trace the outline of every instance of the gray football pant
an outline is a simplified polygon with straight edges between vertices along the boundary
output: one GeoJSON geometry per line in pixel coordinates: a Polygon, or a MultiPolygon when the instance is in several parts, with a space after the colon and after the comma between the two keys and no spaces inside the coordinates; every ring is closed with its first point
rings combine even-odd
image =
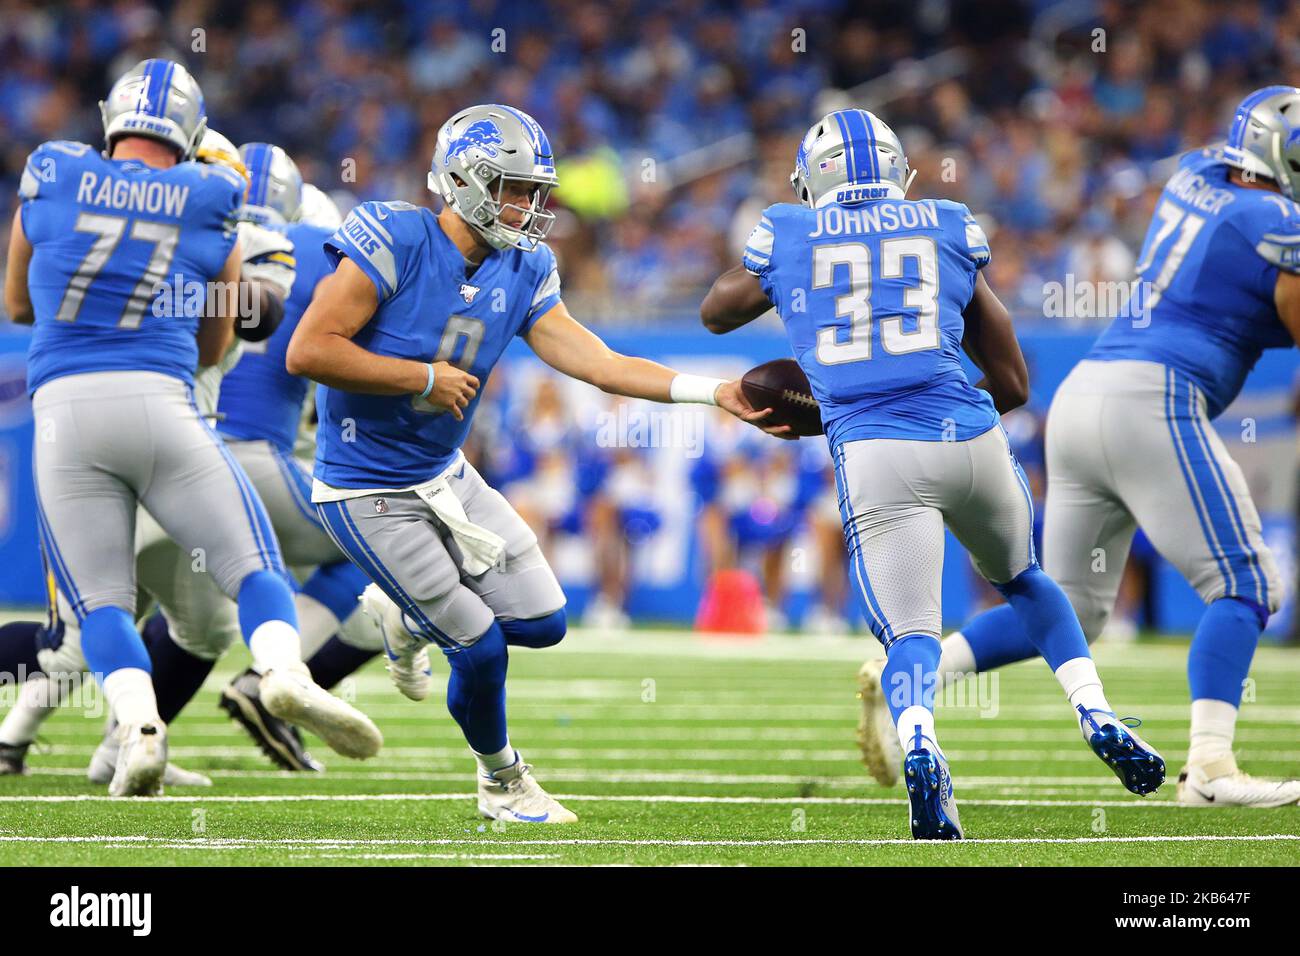
{"type": "Polygon", "coordinates": [[[449,477],[450,486],[470,521],[501,536],[506,542],[503,560],[475,578],[461,572],[463,554],[445,526],[414,492],[382,493],[315,505],[330,534],[345,552],[386,592],[428,638],[447,648],[474,642],[490,628],[495,618],[525,620],[546,616],[562,608],[566,602],[559,584],[541,552],[534,533],[500,493],[489,486],[468,462],[449,477]]]}
{"type": "Polygon", "coordinates": [[[941,632],[941,587],[945,523],[970,554],[978,571],[993,584],[1005,584],[1036,563],[1032,533],[1033,515],[1027,480],[1010,450],[1002,428],[998,425],[977,437],[963,442],[875,439],[845,442],[835,452],[835,467],[852,580],[872,631],[887,648],[903,636],[920,634],[938,637],[941,632]]]}
{"type": "Polygon", "coordinates": [[[1048,486],[1044,518],[1044,568],[1065,590],[1090,641],[1102,632],[1115,602],[1134,531],[1139,524],[1159,553],[1171,562],[1207,603],[1225,596],[1241,597],[1271,611],[1278,608],[1284,587],[1274,559],[1263,539],[1261,523],[1244,476],[1206,416],[1205,395],[1183,375],[1159,363],[1136,361],[1085,361],[1076,366],[1057,391],[1049,413],[1046,435],[1048,486]]]}
{"type": "Polygon", "coordinates": [[[42,542],[60,588],[78,621],[97,608],[115,606],[134,614],[136,606],[136,504],[143,504],[186,556],[201,563],[223,593],[234,598],[247,575],[264,569],[284,573],[276,538],[258,494],[222,442],[199,415],[187,384],[157,372],[94,372],[58,378],[41,386],[32,398],[35,423],[34,464],[42,542]]]}

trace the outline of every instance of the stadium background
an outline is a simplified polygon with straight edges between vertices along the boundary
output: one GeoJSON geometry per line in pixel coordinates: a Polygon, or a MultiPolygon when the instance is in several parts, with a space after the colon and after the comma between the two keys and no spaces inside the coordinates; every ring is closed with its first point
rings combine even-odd
{"type": "MultiPolygon", "coordinates": [[[[455,109],[473,102],[503,101],[527,110],[547,128],[559,156],[558,224],[552,236],[570,309],[617,346],[694,370],[730,375],[788,350],[773,318],[723,340],[709,337],[695,310],[711,279],[737,261],[742,241],[765,204],[790,200],[788,175],[798,138],[817,115],[847,104],[875,110],[898,131],[919,174],[911,194],[959,199],[981,216],[992,242],[989,282],[1013,311],[1032,371],[1032,404],[1007,424],[1040,494],[1042,418],[1057,384],[1104,325],[1108,311],[1068,295],[1089,283],[1127,282],[1157,194],[1178,152],[1216,140],[1244,92],[1268,83],[1300,84],[1300,4],[1281,2],[865,2],[415,2],[179,3],[51,4],[0,0],[0,209],[8,222],[24,157],[48,138],[100,142],[97,102],[117,75],[144,56],[168,56],[187,63],[204,89],[211,124],[237,143],[264,139],[288,148],[309,181],[332,193],[343,209],[366,198],[432,202],[423,182],[437,128],[455,109]],[[1065,287],[1070,309],[1049,308],[1054,282],[1065,287]]],[[[843,576],[833,486],[822,442],[778,443],[702,410],[623,403],[551,376],[517,346],[491,381],[469,451],[538,529],[578,612],[591,621],[690,621],[712,572],[735,566],[755,574],[768,595],[772,623],[833,630],[839,608],[860,628],[843,576]]],[[[1296,433],[1292,413],[1297,357],[1292,351],[1267,354],[1238,400],[1216,423],[1249,480],[1285,574],[1293,579],[1296,433]]],[[[25,330],[0,325],[0,605],[32,605],[42,600],[30,474],[31,417],[25,391],[25,330]]],[[[1187,631],[1200,604],[1170,567],[1138,547],[1122,615],[1152,629],[1187,631]]],[[[954,624],[988,596],[950,539],[944,589],[945,618],[954,624]]],[[[1269,627],[1278,638],[1292,629],[1286,608],[1269,627]]]]}

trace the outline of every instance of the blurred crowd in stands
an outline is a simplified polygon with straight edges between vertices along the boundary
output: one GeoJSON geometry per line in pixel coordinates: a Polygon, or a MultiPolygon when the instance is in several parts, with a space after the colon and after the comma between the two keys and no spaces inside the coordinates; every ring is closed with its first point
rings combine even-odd
{"type": "Polygon", "coordinates": [[[269,140],[287,147],[310,180],[348,202],[376,198],[431,202],[423,184],[437,129],[458,107],[493,100],[529,110],[547,128],[559,158],[561,219],[553,235],[571,308],[595,323],[689,316],[710,280],[731,264],[763,205],[791,199],[788,178],[798,137],[823,111],[851,104],[874,109],[898,131],[919,174],[911,195],[959,198],[983,218],[993,241],[990,281],[1023,320],[1043,316],[1044,284],[1065,278],[1126,281],[1170,156],[1221,137],[1233,105],[1248,89],[1268,83],[1300,83],[1300,4],[1277,0],[998,0],[733,0],[377,0],[287,0],[281,3],[180,0],[170,3],[0,0],[0,213],[8,218],[25,154],[52,137],[99,142],[97,102],[115,76],[146,56],[170,56],[189,64],[205,91],[211,123],[235,141],[269,140]]]}

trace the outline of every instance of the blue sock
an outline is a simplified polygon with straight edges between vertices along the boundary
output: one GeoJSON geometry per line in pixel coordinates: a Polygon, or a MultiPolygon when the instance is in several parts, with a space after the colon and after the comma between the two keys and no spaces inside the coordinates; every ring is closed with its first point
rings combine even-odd
{"type": "Polygon", "coordinates": [[[505,636],[499,623],[494,622],[487,632],[472,645],[445,652],[451,670],[447,686],[447,708],[460,726],[471,749],[480,754],[494,754],[503,749],[508,739],[506,723],[505,690],[508,656],[505,636]]]}
{"type": "Polygon", "coordinates": [[[929,635],[912,634],[898,639],[887,649],[887,662],[882,674],[881,681],[893,722],[896,724],[905,709],[912,706],[920,706],[933,713],[937,680],[936,672],[941,653],[940,640],[929,635]]]}
{"type": "Polygon", "coordinates": [[[37,656],[38,635],[44,626],[37,622],[17,621],[0,626],[0,675],[6,676],[10,682],[21,683],[31,674],[42,673],[37,656]]]}
{"type": "Polygon", "coordinates": [[[338,635],[332,635],[306,663],[314,681],[321,687],[329,689],[354,672],[377,655],[378,651],[364,650],[356,648],[343,642],[338,635]]]}
{"type": "Polygon", "coordinates": [[[1037,566],[1031,566],[1009,582],[995,587],[1008,601],[1023,630],[1054,672],[1067,661],[1082,657],[1090,659],[1090,652],[1080,624],[1068,599],[1057,583],[1037,566]]]}
{"type": "Polygon", "coordinates": [[[136,629],[131,615],[122,608],[107,606],[92,611],[81,620],[81,634],[82,650],[89,669],[99,680],[120,669],[135,668],[151,673],[151,662],[143,640],[136,629]]]}
{"type": "Polygon", "coordinates": [[[567,624],[565,608],[562,608],[546,616],[530,619],[502,620],[498,621],[505,636],[506,643],[511,646],[523,646],[533,648],[541,648],[553,646],[561,641],[566,634],[567,624]]]}
{"type": "Polygon", "coordinates": [[[243,637],[246,643],[258,626],[270,620],[284,621],[297,628],[298,622],[292,589],[283,575],[269,570],[260,570],[252,573],[245,577],[240,586],[237,598],[239,622],[243,637]]]}
{"type": "Polygon", "coordinates": [[[974,655],[977,671],[981,672],[1039,656],[1039,652],[1028,638],[1014,609],[1008,604],[1002,604],[980,613],[963,625],[960,632],[966,639],[974,655]]]}
{"type": "Polygon", "coordinates": [[[145,623],[142,636],[152,665],[153,682],[159,717],[166,723],[171,723],[198,692],[217,661],[197,657],[177,644],[171,637],[166,620],[161,613],[155,613],[145,623]]]}
{"type": "Polygon", "coordinates": [[[1203,615],[1191,642],[1188,660],[1188,677],[1192,700],[1216,699],[1240,706],[1243,683],[1247,677],[1259,637],[1268,618],[1268,610],[1242,597],[1225,597],[1212,602],[1203,615]]]}
{"type": "Polygon", "coordinates": [[[320,566],[303,584],[301,591],[326,607],[340,621],[344,621],[358,608],[358,598],[370,581],[366,574],[348,560],[340,560],[320,566]]]}

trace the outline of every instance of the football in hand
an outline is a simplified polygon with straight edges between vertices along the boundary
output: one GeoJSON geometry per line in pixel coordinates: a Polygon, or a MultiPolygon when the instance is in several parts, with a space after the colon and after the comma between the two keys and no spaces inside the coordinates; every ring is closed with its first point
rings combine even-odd
{"type": "Polygon", "coordinates": [[[773,413],[761,423],[767,425],[790,425],[794,434],[804,437],[824,434],[818,403],[812,394],[807,376],[794,359],[777,359],[752,368],[742,377],[741,384],[744,395],[756,411],[771,407],[773,413]]]}

